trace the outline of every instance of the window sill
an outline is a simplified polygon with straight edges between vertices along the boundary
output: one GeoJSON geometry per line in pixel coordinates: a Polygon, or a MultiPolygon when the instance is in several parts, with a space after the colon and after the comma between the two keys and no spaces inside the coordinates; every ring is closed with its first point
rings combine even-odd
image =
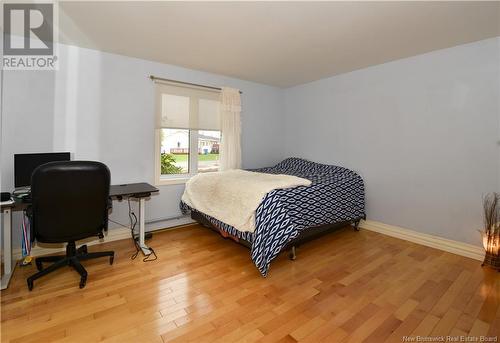
{"type": "Polygon", "coordinates": [[[190,176],[182,176],[184,177],[168,178],[164,178],[156,181],[156,186],[171,185],[180,184],[184,184],[192,177],[190,176]]]}

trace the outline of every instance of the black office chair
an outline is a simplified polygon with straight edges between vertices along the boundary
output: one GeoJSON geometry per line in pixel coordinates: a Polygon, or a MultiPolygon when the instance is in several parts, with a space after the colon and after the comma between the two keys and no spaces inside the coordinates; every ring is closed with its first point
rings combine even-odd
{"type": "Polygon", "coordinates": [[[67,242],[66,255],[40,257],[36,259],[36,265],[39,272],[31,276],[27,280],[29,290],[33,290],[33,281],[66,265],[73,267],[81,275],[80,288],[86,287],[87,272],[80,262],[84,260],[108,256],[112,265],[114,257],[114,251],[88,253],[86,244],[76,249],[76,241],[82,239],[93,236],[103,237],[103,230],[107,228],[109,190],[110,186],[110,172],[106,165],[99,162],[85,161],[68,161],[66,162],[53,162],[42,165],[34,170],[31,181],[32,205],[32,222],[33,236],[38,242],[49,243],[62,243],[67,242]],[[44,270],[41,265],[45,262],[54,262],[44,270]]]}

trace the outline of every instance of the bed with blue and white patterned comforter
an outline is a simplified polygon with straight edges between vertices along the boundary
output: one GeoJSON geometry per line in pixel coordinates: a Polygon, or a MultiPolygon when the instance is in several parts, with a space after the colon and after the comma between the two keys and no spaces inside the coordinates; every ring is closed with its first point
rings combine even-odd
{"type": "MultiPolygon", "coordinates": [[[[349,221],[355,221],[365,218],[364,184],[362,178],[354,171],[341,167],[317,163],[297,158],[288,158],[272,167],[257,169],[252,171],[267,173],[292,175],[311,180],[311,185],[285,189],[273,190],[266,195],[257,209],[254,232],[242,232],[216,219],[201,213],[206,219],[216,227],[239,239],[243,239],[251,243],[251,257],[256,266],[263,276],[267,276],[271,261],[280,253],[287,243],[299,236],[302,231],[312,227],[349,221]]],[[[180,206],[182,212],[186,214],[192,209],[181,201],[180,206]]]]}

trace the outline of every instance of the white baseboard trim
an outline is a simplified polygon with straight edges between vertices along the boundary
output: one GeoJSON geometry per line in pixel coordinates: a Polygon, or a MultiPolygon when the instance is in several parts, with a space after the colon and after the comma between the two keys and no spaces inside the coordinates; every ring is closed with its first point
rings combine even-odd
{"type": "MultiPolygon", "coordinates": [[[[125,239],[130,239],[131,236],[129,227],[117,227],[115,228],[110,228],[107,233],[104,233],[104,238],[102,239],[91,238],[83,240],[77,242],[77,245],[87,244],[88,246],[125,239]]],[[[191,218],[177,218],[154,223],[154,228],[152,227],[153,223],[149,224],[146,224],[146,232],[153,232],[157,230],[170,229],[175,229],[195,223],[191,218]]],[[[65,244],[58,244],[36,243],[31,250],[31,256],[35,257],[49,254],[58,253],[65,250],[65,244]]],[[[22,259],[22,251],[19,247],[13,250],[13,260],[16,261],[22,259]]]]}
{"type": "Polygon", "coordinates": [[[482,261],[484,258],[485,253],[482,247],[469,244],[423,233],[417,232],[412,230],[375,221],[367,220],[360,223],[361,228],[376,232],[415,243],[427,246],[448,252],[482,261]]]}
{"type": "Polygon", "coordinates": [[[189,225],[195,223],[197,223],[189,216],[178,216],[180,217],[166,218],[162,219],[158,219],[151,221],[150,222],[146,221],[146,232],[158,230],[160,228],[174,228],[180,226],[189,225]]]}

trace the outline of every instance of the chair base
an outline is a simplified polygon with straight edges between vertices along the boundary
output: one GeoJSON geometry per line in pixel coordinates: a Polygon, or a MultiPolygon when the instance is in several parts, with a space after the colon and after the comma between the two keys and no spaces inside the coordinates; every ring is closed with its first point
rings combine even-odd
{"type": "Polygon", "coordinates": [[[49,256],[36,258],[35,263],[39,272],[27,278],[28,289],[31,291],[33,288],[35,280],[52,272],[64,266],[72,266],[81,276],[79,287],[84,289],[86,282],[88,273],[80,262],[86,260],[103,257],[110,257],[110,264],[113,264],[114,258],[114,252],[111,251],[88,253],[86,244],[77,249],[75,242],[69,242],[66,248],[66,255],[49,256]],[[47,262],[53,262],[50,266],[44,269],[42,264],[47,262]]]}

